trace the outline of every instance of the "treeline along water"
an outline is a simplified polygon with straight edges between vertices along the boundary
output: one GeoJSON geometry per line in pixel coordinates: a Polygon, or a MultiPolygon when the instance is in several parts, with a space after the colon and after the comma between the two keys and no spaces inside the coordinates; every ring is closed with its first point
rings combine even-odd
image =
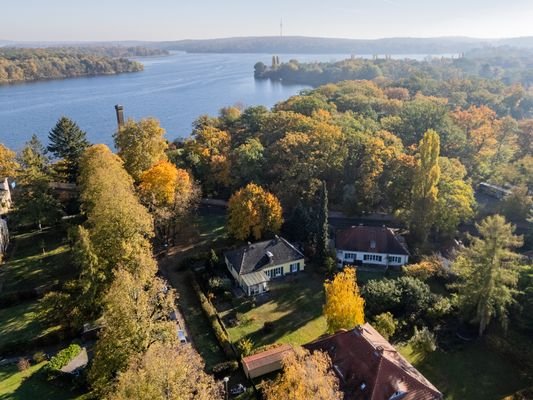
{"type": "MultiPolygon", "coordinates": [[[[118,104],[124,105],[126,117],[140,118],[153,115],[160,120],[170,139],[189,136],[192,122],[201,114],[216,114],[221,107],[239,103],[245,105],[264,105],[268,107],[299,92],[307,87],[303,85],[282,85],[277,82],[253,80],[253,66],[258,61],[263,61],[267,65],[271,63],[271,56],[264,54],[197,54],[175,53],[168,56],[138,59],[145,67],[143,72],[115,75],[14,84],[0,87],[0,142],[16,150],[20,149],[34,132],[45,143],[50,129],[63,114],[72,118],[87,132],[90,140],[94,143],[112,144],[112,134],[117,128],[113,105],[118,104]]],[[[349,55],[280,55],[281,62],[293,58],[303,62],[341,60],[349,55]]]]}

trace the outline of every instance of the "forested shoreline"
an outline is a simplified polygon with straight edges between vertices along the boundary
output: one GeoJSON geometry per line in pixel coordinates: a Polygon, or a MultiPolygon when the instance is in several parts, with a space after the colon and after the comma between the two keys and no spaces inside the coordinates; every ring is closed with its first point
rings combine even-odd
{"type": "Polygon", "coordinates": [[[154,55],[165,54],[160,51],[153,52],[149,50],[141,52],[134,48],[122,50],[111,48],[63,48],[29,49],[5,48],[0,50],[0,84],[6,84],[20,82],[102,75],[109,75],[121,73],[142,71],[144,66],[140,63],[123,57],[126,55],[154,55]]]}
{"type": "Polygon", "coordinates": [[[347,80],[370,80],[382,78],[397,80],[433,79],[440,81],[446,81],[473,78],[489,79],[499,81],[506,85],[520,83],[526,88],[533,86],[533,51],[526,49],[505,47],[473,50],[461,57],[435,57],[424,60],[380,58],[368,59],[353,57],[349,59],[333,62],[323,62],[301,63],[294,59],[280,63],[278,56],[274,57],[270,67],[259,61],[255,66],[254,76],[259,79],[266,79],[277,80],[289,83],[307,84],[315,86],[347,80]]]}

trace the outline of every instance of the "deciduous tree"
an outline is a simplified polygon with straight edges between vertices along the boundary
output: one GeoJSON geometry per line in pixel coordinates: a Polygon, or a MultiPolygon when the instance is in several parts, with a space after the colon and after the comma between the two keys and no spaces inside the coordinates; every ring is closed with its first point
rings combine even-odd
{"type": "Polygon", "coordinates": [[[228,210],[228,229],[231,235],[238,239],[243,240],[252,237],[257,240],[269,233],[277,233],[281,227],[283,221],[281,205],[279,201],[274,195],[257,185],[252,183],[233,194],[229,201],[228,210]]]}
{"type": "Polygon", "coordinates": [[[341,329],[352,329],[357,326],[364,324],[364,299],[359,295],[359,290],[357,285],[355,268],[349,267],[337,274],[332,280],[328,280],[324,283],[325,293],[325,298],[324,313],[327,323],[329,332],[335,332],[341,329]]]}
{"type": "Polygon", "coordinates": [[[152,214],[154,218],[156,235],[162,242],[166,243],[174,237],[181,221],[189,212],[197,200],[198,195],[198,191],[188,172],[182,169],[178,169],[171,163],[167,161],[161,161],[142,174],[140,179],[139,190],[141,198],[152,214]]]}
{"type": "Polygon", "coordinates": [[[18,164],[16,160],[16,153],[12,151],[2,144],[0,142],[0,178],[11,177],[15,176],[18,168],[18,164]]]}
{"type": "Polygon", "coordinates": [[[220,385],[215,382],[212,377],[204,372],[204,363],[196,351],[190,346],[179,346],[156,343],[150,347],[146,353],[138,360],[134,360],[126,371],[119,374],[118,381],[115,391],[108,399],[113,400],[128,400],[132,399],[141,400],[219,400],[222,396],[220,385]]]}
{"type": "Polygon", "coordinates": [[[175,292],[167,287],[164,281],[154,276],[156,272],[139,274],[139,270],[134,274],[123,268],[119,268],[114,274],[113,281],[103,300],[103,313],[102,320],[104,326],[95,347],[94,358],[89,374],[91,385],[99,396],[111,393],[117,374],[126,370],[129,364],[137,359],[156,343],[166,343],[175,344],[175,323],[169,319],[174,307],[175,292]]]}
{"type": "Polygon", "coordinates": [[[142,173],[158,162],[167,158],[165,152],[168,146],[164,137],[165,131],[156,119],[152,118],[146,118],[137,122],[130,118],[114,135],[115,147],[117,148],[118,154],[124,162],[124,167],[133,178],[138,181],[142,173]]]}
{"type": "Polygon", "coordinates": [[[343,397],[339,389],[339,383],[331,368],[331,360],[327,354],[319,351],[314,351],[311,355],[308,351],[298,347],[295,347],[293,352],[287,353],[282,362],[283,370],[279,377],[271,383],[267,385],[264,391],[267,400],[276,400],[280,399],[295,400],[309,399],[324,400],[339,400],[343,397]]]}
{"type": "Polygon", "coordinates": [[[434,130],[428,130],[420,142],[419,147],[419,157],[418,166],[414,180],[412,210],[411,208],[410,226],[413,236],[422,243],[426,241],[429,231],[431,227],[436,205],[438,200],[438,185],[440,177],[439,157],[440,147],[440,141],[439,136],[434,130]]]}

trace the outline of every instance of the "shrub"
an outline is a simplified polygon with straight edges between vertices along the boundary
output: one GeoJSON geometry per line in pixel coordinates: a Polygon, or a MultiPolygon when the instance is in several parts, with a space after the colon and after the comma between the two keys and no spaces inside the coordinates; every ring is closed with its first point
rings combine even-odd
{"type": "Polygon", "coordinates": [[[30,366],[30,362],[27,358],[21,357],[17,362],[17,370],[21,372],[27,370],[30,366]]]}
{"type": "Polygon", "coordinates": [[[239,365],[237,361],[233,360],[229,361],[228,361],[217,364],[213,367],[211,372],[215,375],[215,377],[219,379],[230,374],[235,371],[239,368],[239,365]]]}
{"type": "Polygon", "coordinates": [[[425,355],[436,350],[437,346],[435,337],[433,333],[429,331],[429,330],[426,326],[419,330],[416,326],[415,328],[414,334],[409,341],[409,345],[410,344],[414,352],[420,354],[425,355]]]}
{"type": "Polygon", "coordinates": [[[388,279],[381,280],[371,280],[364,285],[361,289],[361,293],[365,301],[365,310],[368,315],[373,316],[377,315],[390,310],[395,310],[400,305],[401,299],[401,291],[397,284],[396,280],[388,279]]]}
{"type": "Polygon", "coordinates": [[[436,296],[435,301],[431,307],[427,311],[428,317],[435,321],[441,320],[445,318],[451,314],[453,310],[453,305],[451,300],[445,297],[440,296],[436,296]]]}
{"type": "Polygon", "coordinates": [[[37,364],[47,360],[47,355],[43,351],[39,351],[35,353],[34,353],[32,358],[33,362],[37,364]]]}
{"type": "Polygon", "coordinates": [[[404,273],[408,276],[419,279],[425,281],[432,277],[437,275],[442,274],[442,264],[440,260],[436,257],[429,257],[424,259],[418,263],[405,266],[403,268],[404,273]]]}
{"type": "Polygon", "coordinates": [[[193,277],[192,282],[192,286],[198,297],[203,311],[206,316],[210,322],[213,329],[215,335],[221,347],[225,354],[229,358],[234,358],[236,355],[227,334],[224,330],[218,317],[217,311],[202,291],[196,280],[193,277]]]}
{"type": "Polygon", "coordinates": [[[239,341],[239,342],[237,346],[240,352],[243,357],[250,355],[254,345],[252,341],[248,338],[244,338],[239,341]]]}
{"type": "Polygon", "coordinates": [[[390,312],[386,312],[381,314],[380,314],[375,317],[373,323],[374,328],[386,339],[389,340],[394,334],[397,329],[398,323],[390,312]]]}
{"type": "Polygon", "coordinates": [[[50,360],[46,367],[49,373],[56,373],[69,363],[69,362],[81,352],[81,347],[77,344],[71,344],[66,348],[60,351],[54,356],[50,360]]]}

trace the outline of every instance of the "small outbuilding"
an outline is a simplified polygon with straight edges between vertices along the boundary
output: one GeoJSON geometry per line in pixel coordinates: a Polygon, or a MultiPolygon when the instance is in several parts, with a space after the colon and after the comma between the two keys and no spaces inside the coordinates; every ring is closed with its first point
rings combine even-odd
{"type": "Polygon", "coordinates": [[[278,370],[282,369],[282,360],[286,353],[293,350],[291,345],[287,344],[283,344],[274,348],[249,356],[243,358],[242,363],[245,375],[250,379],[256,378],[278,370]]]}

